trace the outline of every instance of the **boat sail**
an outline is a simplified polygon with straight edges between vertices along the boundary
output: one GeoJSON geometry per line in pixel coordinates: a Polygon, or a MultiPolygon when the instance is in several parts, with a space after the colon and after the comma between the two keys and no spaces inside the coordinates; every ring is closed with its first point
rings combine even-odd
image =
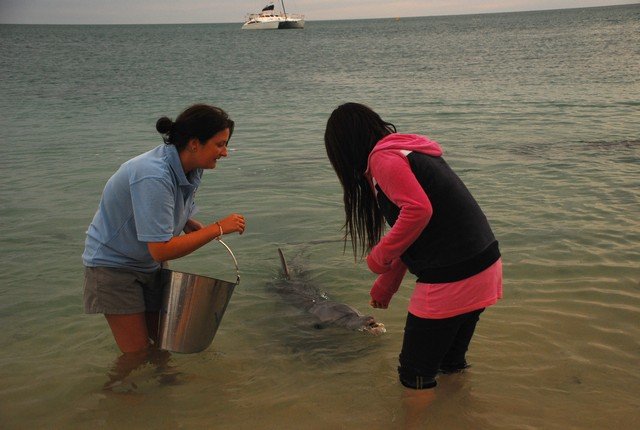
{"type": "Polygon", "coordinates": [[[264,7],[260,13],[248,14],[244,23],[242,29],[298,29],[304,28],[304,16],[297,14],[288,14],[286,11],[283,0],[281,0],[282,12],[275,11],[275,7],[273,1],[264,7]]]}

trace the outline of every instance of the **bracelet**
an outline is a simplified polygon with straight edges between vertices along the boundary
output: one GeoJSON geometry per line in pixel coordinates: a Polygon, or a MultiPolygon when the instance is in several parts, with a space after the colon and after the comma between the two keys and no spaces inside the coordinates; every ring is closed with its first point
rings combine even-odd
{"type": "Polygon", "coordinates": [[[219,237],[223,235],[224,234],[221,224],[219,222],[215,222],[216,225],[218,225],[220,232],[219,237]]]}

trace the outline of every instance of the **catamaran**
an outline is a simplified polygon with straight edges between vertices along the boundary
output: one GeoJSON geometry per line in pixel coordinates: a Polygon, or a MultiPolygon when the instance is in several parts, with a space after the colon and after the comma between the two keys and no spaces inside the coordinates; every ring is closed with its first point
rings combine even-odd
{"type": "Polygon", "coordinates": [[[286,11],[283,0],[281,0],[282,12],[276,11],[273,2],[264,7],[260,13],[248,14],[244,23],[241,29],[258,29],[262,30],[267,29],[300,29],[304,28],[304,15],[294,14],[288,14],[286,11]]]}

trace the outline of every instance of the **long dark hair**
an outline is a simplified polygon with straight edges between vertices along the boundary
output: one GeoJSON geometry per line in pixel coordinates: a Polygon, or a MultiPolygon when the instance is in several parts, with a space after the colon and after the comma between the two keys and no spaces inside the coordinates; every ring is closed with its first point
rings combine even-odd
{"type": "Polygon", "coordinates": [[[156,130],[163,135],[164,142],[175,146],[179,152],[183,150],[191,139],[196,138],[203,144],[213,136],[218,133],[228,128],[230,132],[230,138],[233,133],[234,123],[225,111],[217,107],[204,104],[195,104],[183,111],[174,122],[167,117],[161,117],[156,124],[156,130]]]}
{"type": "Polygon", "coordinates": [[[368,107],[357,103],[346,103],[335,109],[328,120],[324,138],[327,154],[343,188],[343,196],[345,211],[344,237],[345,245],[348,237],[351,241],[355,258],[360,250],[362,256],[372,249],[382,236],[384,222],[369,182],[365,175],[369,155],[378,141],[396,131],[395,125],[383,120],[378,114],[368,107]]]}

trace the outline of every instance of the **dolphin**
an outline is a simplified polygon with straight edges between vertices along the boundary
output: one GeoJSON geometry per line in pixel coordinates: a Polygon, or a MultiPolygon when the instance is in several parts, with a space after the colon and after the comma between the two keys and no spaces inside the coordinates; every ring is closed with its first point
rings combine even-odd
{"type": "Polygon", "coordinates": [[[277,292],[295,306],[313,315],[318,322],[315,327],[322,328],[329,326],[336,326],[364,332],[374,335],[378,335],[386,332],[384,324],[377,322],[373,316],[365,316],[356,309],[346,304],[337,302],[328,298],[326,293],[302,279],[294,279],[282,251],[279,247],[278,252],[280,259],[284,280],[275,285],[277,292]]]}

